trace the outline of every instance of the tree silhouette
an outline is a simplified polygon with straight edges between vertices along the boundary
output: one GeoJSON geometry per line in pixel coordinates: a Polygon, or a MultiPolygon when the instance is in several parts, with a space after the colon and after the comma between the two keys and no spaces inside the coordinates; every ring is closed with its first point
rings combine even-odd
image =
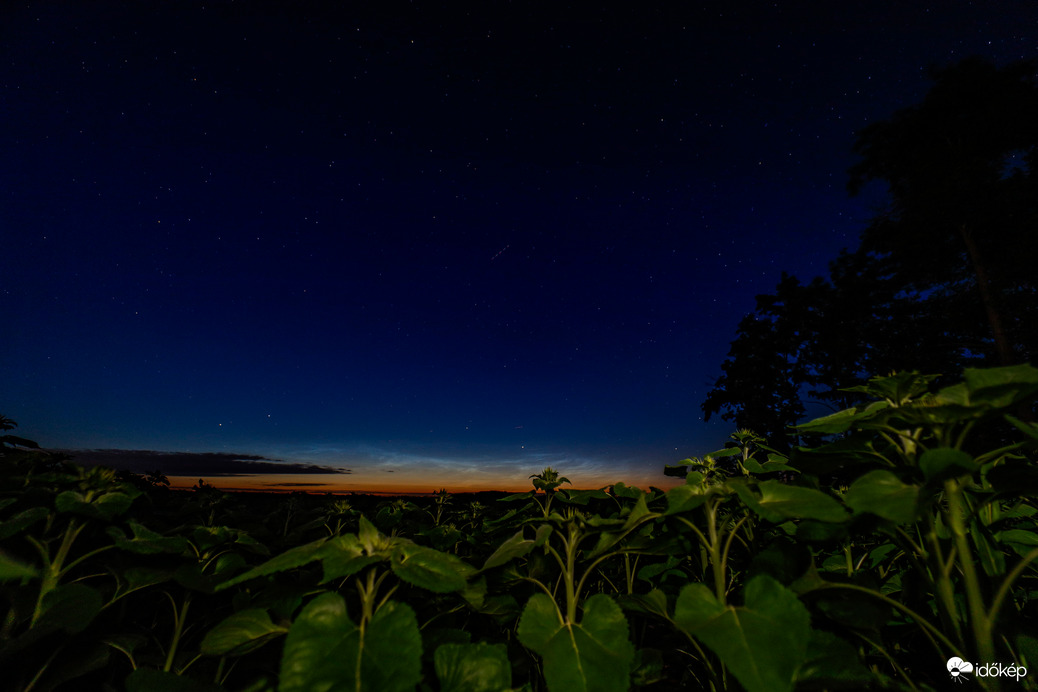
{"type": "Polygon", "coordinates": [[[861,249],[891,258],[893,272],[907,290],[957,295],[976,290],[998,360],[1005,365],[1033,356],[1034,335],[1021,332],[1021,299],[1033,301],[1038,284],[1033,264],[1038,254],[1038,231],[1034,197],[1038,189],[1038,92],[1034,62],[1017,63],[1001,69],[974,57],[936,73],[934,85],[921,104],[899,111],[889,120],[863,129],[854,149],[863,159],[851,169],[849,188],[853,194],[871,179],[887,182],[892,206],[864,231],[861,249]]]}
{"type": "Polygon", "coordinates": [[[1033,359],[1038,353],[1038,200],[1038,91],[1033,63],[1020,63],[999,69],[975,58],[935,73],[935,83],[922,104],[896,112],[892,118],[862,130],[854,149],[863,159],[850,170],[850,191],[855,193],[870,179],[888,183],[892,205],[865,228],[858,250],[843,253],[830,264],[828,280],[817,278],[805,285],[784,273],[773,294],[758,296],[754,312],[741,321],[721,374],[701,406],[708,420],[713,413],[769,437],[773,444],[783,444],[787,429],[805,413],[804,400],[815,400],[841,409],[855,404],[857,394],[843,390],[862,384],[869,375],[904,370],[956,374],[964,367],[1033,359]]]}

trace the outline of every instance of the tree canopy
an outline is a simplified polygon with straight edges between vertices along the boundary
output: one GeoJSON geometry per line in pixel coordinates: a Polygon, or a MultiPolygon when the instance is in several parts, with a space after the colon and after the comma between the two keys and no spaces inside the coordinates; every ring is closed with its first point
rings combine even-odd
{"type": "Polygon", "coordinates": [[[1038,174],[1038,83],[1035,62],[1021,62],[1000,68],[973,57],[932,74],[935,82],[923,101],[861,131],[853,149],[861,158],[850,170],[849,190],[854,194],[872,179],[887,183],[890,204],[863,229],[858,249],[844,252],[829,265],[829,276],[805,284],[784,273],[773,294],[758,296],[755,310],[741,321],[719,378],[701,406],[708,420],[714,413],[776,440],[805,413],[805,399],[843,407],[853,404],[853,393],[841,390],[862,384],[867,376],[901,369],[958,374],[962,367],[1027,362],[1038,354],[1038,174]]]}

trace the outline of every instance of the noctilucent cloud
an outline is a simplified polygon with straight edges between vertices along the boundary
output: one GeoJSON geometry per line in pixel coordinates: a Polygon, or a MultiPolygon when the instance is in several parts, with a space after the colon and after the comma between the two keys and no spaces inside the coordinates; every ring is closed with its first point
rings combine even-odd
{"type": "Polygon", "coordinates": [[[619,4],[586,11],[552,5],[481,3],[130,3],[101,1],[86,3],[22,2],[4,9],[0,27],[2,165],[0,169],[0,412],[20,422],[19,434],[89,462],[162,470],[183,485],[204,477],[222,488],[393,491],[528,489],[528,476],[552,465],[582,488],[623,482],[666,486],[663,465],[721,447],[730,431],[725,421],[703,422],[700,409],[741,319],[786,271],[809,280],[856,237],[885,199],[878,188],[851,200],[844,190],[856,131],[924,97],[928,69],[979,54],[1000,64],[1037,55],[1033,2],[703,3],[678,11],[619,4]]]}

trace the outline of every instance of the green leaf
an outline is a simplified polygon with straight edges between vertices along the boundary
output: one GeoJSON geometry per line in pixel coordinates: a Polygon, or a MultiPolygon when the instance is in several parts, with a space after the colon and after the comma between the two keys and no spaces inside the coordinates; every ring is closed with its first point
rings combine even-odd
{"type": "Polygon", "coordinates": [[[800,473],[797,469],[789,465],[783,461],[773,460],[769,460],[762,464],[752,458],[748,458],[743,464],[744,468],[751,474],[763,474],[779,472],[791,472],[800,473]]]}
{"type": "Polygon", "coordinates": [[[875,416],[877,412],[884,410],[890,405],[885,402],[873,402],[863,409],[852,408],[843,410],[796,426],[797,430],[802,433],[836,434],[845,432],[857,423],[875,416]]]}
{"type": "Polygon", "coordinates": [[[967,474],[971,474],[977,470],[978,466],[970,455],[965,452],[951,448],[936,448],[925,451],[919,458],[918,463],[920,468],[927,480],[967,474]]]}
{"type": "MultiPolygon", "coordinates": [[[[621,521],[618,526],[600,525],[606,529],[600,536],[595,548],[588,554],[588,558],[597,557],[613,547],[632,531],[640,525],[657,518],[662,515],[650,511],[647,506],[647,496],[643,494],[638,497],[634,506],[630,511],[625,520],[621,521]]],[[[590,520],[588,525],[595,526],[590,520]]]]}
{"type": "Polygon", "coordinates": [[[796,682],[812,689],[847,690],[867,689],[877,679],[861,662],[854,647],[846,641],[827,631],[811,630],[806,659],[796,674],[796,682]]]}
{"type": "Polygon", "coordinates": [[[558,491],[556,498],[565,503],[574,504],[582,506],[586,506],[591,499],[610,499],[610,497],[605,491],[600,489],[584,490],[576,490],[567,489],[558,491]]]}
{"type": "Polygon", "coordinates": [[[642,688],[665,680],[663,652],[655,648],[643,648],[637,650],[632,665],[632,683],[635,688],[642,688]]]}
{"type": "Polygon", "coordinates": [[[39,575],[37,568],[31,565],[23,563],[11,557],[0,551],[0,582],[11,581],[18,580],[24,582],[39,575]]]}
{"type": "Polygon", "coordinates": [[[358,530],[358,540],[368,555],[374,555],[382,549],[384,540],[376,527],[368,520],[366,516],[361,515],[359,519],[358,530]]]}
{"type": "MultiPolygon", "coordinates": [[[[639,496],[644,495],[644,491],[637,487],[628,486],[622,482],[613,483],[611,490],[615,497],[631,499],[637,499],[639,496]]],[[[684,472],[680,475],[684,477],[684,472]]]]}
{"type": "Polygon", "coordinates": [[[497,500],[500,502],[510,502],[533,498],[532,497],[535,495],[536,490],[531,490],[506,496],[497,500]]]}
{"type": "Polygon", "coordinates": [[[1014,543],[1019,545],[1033,547],[1038,546],[1038,534],[1033,532],[1020,529],[1009,529],[999,533],[998,536],[1001,541],[1007,543],[1014,543]]]}
{"type": "MultiPolygon", "coordinates": [[[[705,503],[716,491],[702,485],[685,483],[674,487],[666,492],[667,506],[666,516],[693,510],[705,503]]],[[[689,473],[690,478],[694,475],[689,473]]]]}
{"type": "Polygon", "coordinates": [[[867,512],[899,524],[912,522],[916,519],[919,490],[918,486],[905,484],[892,472],[885,470],[874,470],[861,477],[852,484],[844,497],[845,502],[856,513],[867,512]]]}
{"type": "Polygon", "coordinates": [[[521,643],[542,656],[546,682],[551,692],[602,692],[623,691],[629,688],[630,669],[635,649],[629,640],[627,621],[618,605],[608,595],[596,594],[585,600],[582,621],[578,623],[564,621],[553,600],[544,594],[535,594],[528,602],[519,623],[518,636],[521,643]]]}
{"type": "Polygon", "coordinates": [[[421,679],[421,636],[414,613],[406,604],[389,601],[379,608],[363,631],[347,616],[345,599],[334,593],[326,593],[316,598],[305,607],[293,624],[286,638],[281,662],[279,692],[326,692],[346,689],[361,692],[413,692],[421,679]]]}
{"type": "Polygon", "coordinates": [[[1006,569],[1004,553],[995,545],[987,529],[978,522],[970,522],[969,528],[970,534],[976,547],[977,558],[982,568],[988,576],[997,576],[1005,574],[1006,569]]]}
{"type": "Polygon", "coordinates": [[[97,591],[83,584],[75,583],[56,587],[47,593],[43,600],[43,613],[34,626],[42,630],[61,630],[70,634],[76,634],[86,628],[101,611],[103,603],[101,596],[97,591]]]}
{"type": "Polygon", "coordinates": [[[649,613],[665,619],[669,619],[669,613],[667,605],[667,596],[662,590],[655,588],[647,594],[632,594],[623,596],[621,602],[622,606],[625,610],[629,610],[637,612],[649,613]]]}
{"type": "Polygon", "coordinates": [[[293,569],[310,563],[320,558],[320,550],[328,539],[322,538],[313,542],[293,548],[234,578],[219,584],[215,587],[215,591],[220,591],[243,582],[260,577],[293,569]]]}
{"type": "Polygon", "coordinates": [[[0,540],[7,539],[17,534],[41,520],[46,518],[51,512],[45,507],[34,507],[16,514],[0,524],[0,540]]]}
{"type": "Polygon", "coordinates": [[[485,571],[504,564],[516,558],[524,556],[530,552],[535,546],[535,542],[529,539],[525,539],[523,528],[499,545],[495,551],[489,556],[480,571],[485,571]]]}
{"type": "Polygon", "coordinates": [[[445,644],[438,647],[434,655],[435,670],[440,683],[440,692],[498,692],[511,688],[511,668],[505,644],[490,644],[481,642],[474,644],[445,644]]]}
{"type": "Polygon", "coordinates": [[[273,623],[267,611],[259,608],[252,608],[235,613],[226,618],[207,633],[200,645],[200,651],[203,655],[218,656],[226,655],[239,656],[254,650],[271,640],[288,632],[288,628],[273,623]]]}
{"type": "Polygon", "coordinates": [[[84,494],[74,491],[64,491],[55,498],[55,506],[58,511],[64,513],[70,513],[91,518],[109,521],[127,511],[132,503],[134,497],[125,492],[119,491],[106,492],[93,497],[88,501],[84,494]]]}
{"type": "Polygon", "coordinates": [[[321,582],[323,584],[335,579],[351,576],[369,565],[381,561],[381,557],[365,555],[364,549],[356,535],[349,534],[342,536],[337,536],[328,540],[318,552],[318,558],[321,560],[324,572],[321,582]]]}
{"type": "Polygon", "coordinates": [[[845,509],[838,501],[822,492],[811,488],[789,485],[777,480],[769,480],[760,483],[758,487],[761,493],[759,501],[752,493],[749,487],[737,485],[736,489],[741,499],[764,519],[777,523],[793,518],[802,518],[835,523],[847,521],[850,516],[845,509]]]}
{"type": "Polygon", "coordinates": [[[1030,397],[1038,391],[1038,370],[1027,363],[1013,366],[978,369],[966,368],[963,378],[969,393],[970,403],[974,405],[983,405],[995,408],[1007,408],[1030,397]]]}
{"type": "Polygon", "coordinates": [[[175,536],[167,537],[131,520],[129,524],[134,535],[134,539],[126,539],[125,534],[116,527],[109,527],[107,531],[108,535],[113,538],[115,545],[119,548],[137,554],[181,553],[188,548],[188,540],[181,536],[175,536]]]}
{"type": "Polygon", "coordinates": [[[395,575],[406,582],[435,592],[444,593],[459,591],[465,588],[467,578],[476,571],[455,555],[407,542],[396,545],[390,562],[390,566],[395,575]]]}
{"type": "Polygon", "coordinates": [[[795,673],[805,659],[810,632],[810,614],[794,593],[767,575],[758,575],[748,582],[745,592],[745,607],[727,606],[719,602],[709,588],[700,583],[686,585],[680,593],[676,604],[674,620],[679,627],[705,644],[717,655],[748,692],[775,692],[792,690],[795,673]]]}
{"type": "Polygon", "coordinates": [[[179,676],[172,672],[143,668],[137,668],[124,681],[126,692],[224,692],[224,688],[214,684],[183,676],[179,676]]]}

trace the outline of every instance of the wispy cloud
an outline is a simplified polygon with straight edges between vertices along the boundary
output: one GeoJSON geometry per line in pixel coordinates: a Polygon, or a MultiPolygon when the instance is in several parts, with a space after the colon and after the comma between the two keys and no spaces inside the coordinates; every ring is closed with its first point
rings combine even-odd
{"type": "Polygon", "coordinates": [[[528,484],[530,476],[549,466],[558,470],[580,488],[626,479],[636,470],[644,477],[645,461],[617,451],[583,450],[520,451],[488,447],[473,447],[442,449],[418,448],[397,448],[368,444],[334,444],[279,447],[270,453],[293,461],[335,466],[342,465],[353,469],[356,480],[374,473],[393,473],[417,482],[440,483],[452,482],[471,487],[521,486],[528,484]]]}
{"type": "Polygon", "coordinates": [[[270,474],[352,474],[351,470],[342,467],[284,461],[251,454],[238,454],[218,452],[197,453],[193,452],[168,452],[149,450],[96,449],[92,450],[62,450],[72,456],[74,461],[85,466],[105,466],[140,473],[158,470],[169,476],[246,476],[270,474]]]}

